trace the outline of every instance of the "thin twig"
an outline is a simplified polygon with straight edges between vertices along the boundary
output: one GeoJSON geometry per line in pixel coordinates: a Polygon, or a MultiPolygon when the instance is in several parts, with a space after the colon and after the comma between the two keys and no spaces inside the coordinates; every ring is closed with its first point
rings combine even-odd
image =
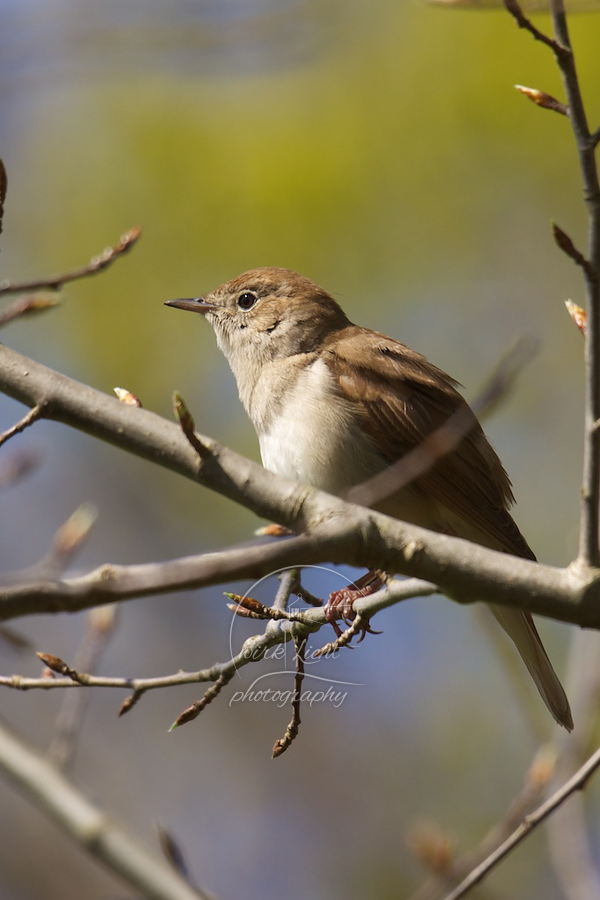
{"type": "Polygon", "coordinates": [[[49,398],[51,419],[70,425],[212,489],[267,520],[278,520],[301,536],[181,560],[133,566],[106,565],[82,576],[14,585],[0,591],[0,620],[41,613],[72,612],[115,601],[161,593],[168,589],[183,590],[244,578],[256,579],[283,567],[317,564],[325,560],[408,575],[438,584],[440,591],[463,603],[485,600],[589,627],[600,628],[600,576],[582,565],[561,569],[512,557],[456,538],[426,530],[360,507],[351,506],[337,498],[269,472],[203,435],[200,441],[210,448],[210,456],[199,465],[197,455],[176,425],[144,409],[134,409],[109,396],[58,373],[0,343],[0,389],[30,406],[49,398]]]}
{"type": "MultiPolygon", "coordinates": [[[[523,787],[510,803],[505,813],[483,838],[478,846],[455,857],[454,852],[448,854],[448,843],[443,836],[438,834],[438,843],[442,844],[443,866],[437,866],[431,878],[411,896],[410,900],[439,900],[446,892],[463,879],[503,843],[542,799],[554,772],[556,756],[550,745],[542,745],[527,773],[523,787]]],[[[439,860],[439,854],[425,852],[424,857],[429,856],[439,860]]],[[[413,848],[419,851],[419,842],[412,840],[413,848]]]]}
{"type": "Polygon", "coordinates": [[[87,853],[104,864],[114,877],[121,879],[146,900],[198,900],[198,890],[191,887],[156,852],[149,852],[99,808],[95,806],[43,757],[9,732],[0,721],[0,766],[3,775],[81,847],[87,853]]]}
{"type": "Polygon", "coordinates": [[[567,48],[558,41],[541,32],[525,15],[516,0],[504,0],[504,4],[509,13],[513,16],[519,28],[525,29],[537,40],[549,47],[558,56],[569,52],[567,48]]]}
{"type": "Polygon", "coordinates": [[[360,614],[356,614],[355,617],[349,627],[336,637],[334,641],[329,642],[314,652],[313,658],[319,658],[324,656],[331,657],[340,649],[349,645],[354,637],[358,634],[364,634],[365,619],[360,614]]]}
{"type": "Polygon", "coordinates": [[[0,626],[0,641],[4,643],[7,647],[19,653],[33,650],[33,645],[31,641],[13,629],[6,626],[0,626]]]}
{"type": "MultiPolygon", "coordinates": [[[[235,672],[249,663],[262,659],[266,650],[292,638],[292,621],[306,630],[312,631],[329,624],[325,608],[317,608],[299,612],[292,617],[288,614],[281,616],[281,626],[276,629],[268,627],[262,635],[252,637],[242,647],[239,653],[228,662],[194,672],[179,671],[171,675],[142,678],[96,676],[78,671],[60,659],[43,654],[43,661],[62,677],[52,679],[44,678],[28,678],[20,675],[0,676],[0,686],[24,691],[37,689],[45,691],[85,686],[103,688],[127,689],[134,692],[125,702],[123,712],[129,711],[145,691],[217,680],[223,672],[235,672]]],[[[356,601],[354,606],[358,613],[368,617],[399,602],[419,596],[428,596],[438,591],[436,586],[416,579],[393,579],[381,590],[374,594],[356,601]]]]}
{"type": "Polygon", "coordinates": [[[598,131],[592,134],[589,128],[569,36],[564,0],[551,0],[554,39],[536,29],[523,13],[516,0],[504,0],[507,10],[521,26],[553,50],[565,89],[568,113],[578,151],[588,223],[588,247],[587,258],[575,248],[568,237],[566,246],[560,245],[582,268],[587,296],[587,325],[585,347],[586,376],[583,475],[581,497],[578,561],[586,567],[600,565],[600,433],[595,424],[600,418],[600,186],[595,151],[600,135],[598,131]]]}
{"type": "Polygon", "coordinates": [[[18,318],[45,311],[55,307],[61,303],[58,298],[38,293],[34,294],[28,294],[17,298],[0,312],[0,327],[2,327],[18,318]]]}
{"type": "Polygon", "coordinates": [[[108,247],[98,255],[93,257],[87,265],[56,276],[20,282],[13,282],[5,281],[0,284],[0,295],[4,294],[29,292],[45,288],[56,290],[60,289],[66,283],[92,275],[106,268],[132,248],[141,235],[141,228],[131,228],[122,235],[118,243],[111,247],[108,247]]]}
{"type": "Polygon", "coordinates": [[[234,675],[234,671],[230,667],[229,671],[225,671],[221,673],[212,686],[208,689],[200,700],[196,701],[183,711],[177,718],[169,730],[172,731],[179,727],[192,721],[215,699],[226,685],[230,682],[234,675]]]}
{"type": "MultiPolygon", "coordinates": [[[[81,728],[89,697],[89,691],[67,692],[55,721],[54,732],[48,751],[48,757],[58,768],[65,768],[74,754],[77,738],[81,728]]],[[[114,631],[116,620],[116,605],[93,610],[87,616],[86,629],[80,646],[74,660],[74,669],[94,673],[114,631]]]]}
{"type": "Polygon", "coordinates": [[[292,698],[292,717],[286,729],[284,736],[275,742],[272,752],[272,759],[280,756],[286,751],[297,736],[301,722],[300,711],[301,707],[302,685],[305,674],[305,653],[307,642],[307,636],[300,636],[295,633],[294,638],[296,668],[292,698]]]}
{"type": "Polygon", "coordinates": [[[68,519],[55,532],[50,550],[42,559],[32,566],[26,569],[13,572],[4,572],[0,577],[0,594],[2,587],[12,585],[18,587],[29,582],[38,582],[47,579],[53,583],[63,573],[74,556],[80,549],[88,537],[96,519],[97,514],[95,506],[89,503],[84,503],[70,515],[68,519]]]}
{"type": "MultiPolygon", "coordinates": [[[[37,690],[50,690],[89,687],[133,690],[137,700],[144,693],[151,690],[214,681],[219,677],[219,673],[222,668],[239,668],[254,660],[242,652],[235,659],[225,664],[217,664],[209,668],[194,672],[180,671],[170,675],[145,678],[137,678],[113,676],[98,676],[79,671],[63,663],[62,676],[55,678],[30,678],[19,675],[0,676],[0,686],[22,691],[37,690]]],[[[52,661],[50,654],[41,654],[40,658],[48,668],[53,668],[47,664],[52,661]]],[[[123,712],[128,711],[135,704],[128,699],[127,708],[123,712]]],[[[278,640],[267,641],[267,646],[275,645],[278,640]]],[[[59,664],[64,662],[55,657],[59,664]]]]}
{"type": "Polygon", "coordinates": [[[444,900],[459,900],[478,884],[519,844],[573,794],[577,791],[582,790],[600,766],[600,749],[598,749],[576,773],[568,781],[534,812],[528,815],[510,837],[505,841],[479,865],[471,871],[467,877],[453,890],[445,896],[444,900]]]}
{"type": "Polygon", "coordinates": [[[290,599],[290,595],[294,593],[299,584],[299,569],[286,569],[280,576],[280,584],[274,601],[272,605],[274,609],[285,612],[290,599]]]}
{"type": "Polygon", "coordinates": [[[308,604],[314,607],[321,607],[324,602],[323,598],[318,597],[308,590],[302,583],[299,576],[298,584],[294,588],[293,592],[300,601],[308,604]]]}
{"type": "MultiPolygon", "coordinates": [[[[573,715],[578,724],[574,739],[557,729],[555,741],[558,757],[554,779],[555,787],[564,782],[587,758],[596,744],[600,712],[600,658],[597,633],[575,629],[571,635],[566,672],[565,688],[571,700],[573,715]]],[[[600,896],[600,872],[595,850],[595,837],[588,818],[588,807],[593,801],[586,792],[580,792],[572,797],[569,803],[548,820],[547,829],[550,858],[557,880],[566,900],[597,900],[600,896]]]]}
{"type": "Polygon", "coordinates": [[[23,432],[28,427],[44,416],[48,405],[44,402],[40,402],[33,407],[13,426],[0,434],[0,446],[15,435],[23,432]]]}
{"type": "Polygon", "coordinates": [[[594,425],[600,418],[600,187],[595,153],[596,139],[590,132],[579,83],[574,56],[572,52],[563,0],[551,0],[552,18],[556,41],[567,51],[556,55],[566,94],[570,120],[578,151],[587,214],[588,234],[587,265],[583,269],[587,300],[587,322],[585,346],[586,377],[583,474],[578,558],[583,565],[596,566],[600,565],[599,526],[600,498],[600,433],[594,425]]]}

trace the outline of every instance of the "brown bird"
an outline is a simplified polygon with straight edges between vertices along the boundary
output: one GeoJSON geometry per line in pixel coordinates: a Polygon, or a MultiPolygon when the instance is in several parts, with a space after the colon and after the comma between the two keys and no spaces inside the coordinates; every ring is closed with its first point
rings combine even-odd
{"type": "MultiPolygon", "coordinates": [[[[351,323],[337,302],[321,286],[290,270],[265,266],[244,273],[201,298],[167,301],[169,306],[202,313],[214,329],[216,339],[236,378],[240,399],[256,429],[264,468],[339,496],[374,476],[415,448],[459,410],[469,412],[466,402],[456,389],[457,382],[413,349],[384,335],[351,323]]],[[[388,515],[445,534],[457,536],[490,548],[532,560],[536,558],[507,510],[514,501],[509,478],[473,414],[473,425],[456,448],[415,479],[374,506],[388,515]]],[[[570,730],[574,727],[567,697],[546,653],[530,614],[513,609],[490,606],[492,613],[513,640],[546,705],[558,723],[570,730]]]]}

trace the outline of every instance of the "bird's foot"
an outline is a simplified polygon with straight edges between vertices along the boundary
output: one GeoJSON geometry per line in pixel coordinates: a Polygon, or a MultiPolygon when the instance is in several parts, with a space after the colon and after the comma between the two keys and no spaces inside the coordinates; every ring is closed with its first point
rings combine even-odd
{"type": "MultiPolygon", "coordinates": [[[[325,609],[326,618],[333,628],[338,638],[343,634],[337,623],[338,619],[350,626],[357,615],[353,607],[354,601],[368,596],[379,590],[386,582],[386,577],[384,573],[378,570],[371,570],[355,582],[340,590],[332,592],[328,599],[325,609]]],[[[363,640],[367,632],[376,634],[380,633],[371,629],[368,619],[364,618],[358,631],[360,635],[359,642],[363,640]]]]}

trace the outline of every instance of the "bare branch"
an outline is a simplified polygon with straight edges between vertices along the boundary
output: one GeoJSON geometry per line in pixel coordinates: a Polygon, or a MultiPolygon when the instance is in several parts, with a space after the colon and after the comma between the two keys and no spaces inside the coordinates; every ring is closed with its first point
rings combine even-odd
{"type": "Polygon", "coordinates": [[[313,658],[318,658],[324,656],[330,656],[340,649],[349,646],[352,640],[355,636],[361,634],[364,638],[365,630],[365,625],[369,623],[360,614],[356,614],[352,622],[347,629],[339,634],[336,638],[319,649],[313,654],[313,658]]]}
{"type": "Polygon", "coordinates": [[[559,229],[555,229],[555,237],[564,251],[583,269],[587,298],[587,323],[585,349],[586,371],[583,477],[580,518],[579,559],[584,566],[600,566],[600,431],[596,425],[600,418],[600,186],[595,151],[600,135],[600,130],[592,134],[589,128],[568,31],[564,0],[551,0],[554,39],[540,32],[525,16],[516,0],[504,0],[505,6],[520,27],[524,28],[554,51],[565,89],[568,113],[578,151],[588,223],[588,250],[586,256],[576,249],[570,239],[559,229]]]}
{"type": "Polygon", "coordinates": [[[198,900],[198,893],[165,862],[136,842],[128,833],[113,822],[106,813],[96,807],[44,758],[15,737],[0,722],[0,766],[6,777],[89,854],[105,865],[111,873],[150,900],[198,900]]]}
{"type": "Polygon", "coordinates": [[[0,581],[0,596],[2,591],[2,586],[16,585],[21,586],[26,583],[37,582],[48,579],[53,580],[63,573],[74,556],[86,540],[96,519],[96,509],[93,504],[85,503],[79,507],[55,533],[50,551],[37,563],[27,569],[16,572],[3,572],[0,581]]]}
{"type": "Polygon", "coordinates": [[[131,228],[122,235],[118,243],[111,247],[108,247],[98,255],[93,257],[87,265],[57,276],[15,283],[4,281],[0,284],[0,295],[4,294],[29,292],[45,288],[58,290],[66,283],[92,275],[105,269],[134,246],[141,234],[141,228],[131,228]]]}
{"type": "Polygon", "coordinates": [[[295,658],[296,669],[292,699],[292,717],[287,727],[283,738],[278,739],[273,746],[272,754],[272,758],[278,758],[286,751],[297,736],[301,722],[300,712],[301,704],[302,685],[305,673],[305,656],[307,637],[294,634],[295,658]]]}
{"type": "Polygon", "coordinates": [[[18,298],[3,309],[0,313],[0,327],[2,327],[15,319],[45,311],[55,307],[61,302],[58,298],[39,293],[28,294],[18,298]]]}
{"type": "Polygon", "coordinates": [[[557,57],[561,57],[569,52],[568,48],[564,46],[556,40],[541,32],[525,15],[516,0],[504,0],[504,4],[509,13],[513,16],[519,28],[527,30],[534,38],[552,49],[557,57]]]}
{"type": "Polygon", "coordinates": [[[430,582],[436,577],[439,591],[462,603],[479,602],[483,596],[487,602],[521,609],[585,627],[600,628],[600,583],[596,574],[573,566],[563,570],[489,550],[460,539],[427,531],[360,508],[337,505],[340,501],[315,491],[310,499],[315,515],[319,505],[326,520],[314,534],[263,545],[238,548],[171,561],[128,566],[104,565],[86,575],[12,585],[0,590],[0,621],[28,615],[78,611],[118,600],[127,600],[173,591],[193,589],[240,579],[257,579],[287,566],[313,565],[327,561],[403,573],[430,582]],[[369,537],[357,541],[356,535],[365,529],[369,537]]]}
{"type": "MultiPolygon", "coordinates": [[[[280,576],[280,585],[273,603],[273,609],[286,613],[291,594],[299,595],[301,589],[300,578],[300,569],[286,569],[280,576]]],[[[311,605],[322,605],[319,603],[311,603],[311,605]]]]}
{"type": "MultiPolygon", "coordinates": [[[[94,676],[77,670],[58,657],[37,653],[45,664],[62,677],[53,679],[43,678],[28,678],[18,675],[0,677],[0,686],[21,690],[39,689],[44,691],[85,686],[89,687],[127,689],[134,692],[123,704],[120,715],[130,710],[145,691],[203,682],[216,681],[223,675],[230,676],[247,664],[262,659],[267,650],[291,639],[294,633],[293,623],[297,623],[296,631],[302,635],[314,631],[329,623],[326,610],[322,608],[306,609],[290,615],[273,607],[269,610],[279,612],[281,627],[272,620],[262,636],[255,636],[243,645],[239,653],[228,662],[194,672],[179,671],[171,675],[143,678],[94,676]]],[[[380,611],[404,600],[420,596],[428,596],[437,591],[436,586],[414,579],[394,580],[389,581],[383,589],[355,603],[361,614],[368,618],[380,611]]]]}
{"type": "MultiPolygon", "coordinates": [[[[48,752],[48,757],[58,768],[64,768],[69,762],[73,755],[89,697],[89,691],[69,692],[65,697],[56,719],[51,743],[48,752]]],[[[91,610],[87,617],[86,630],[74,661],[74,669],[80,669],[90,673],[95,671],[115,629],[117,613],[116,606],[109,606],[98,609],[91,610]]]]}
{"type": "Polygon", "coordinates": [[[495,866],[500,862],[540,824],[546,819],[570,797],[575,792],[583,789],[589,780],[600,766],[600,748],[587,761],[572,778],[568,781],[534,812],[527,816],[513,834],[483,862],[473,870],[456,888],[446,895],[445,900],[459,900],[484,879],[495,866]]]}
{"type": "MultiPolygon", "coordinates": [[[[600,711],[600,656],[598,652],[598,636],[591,632],[574,630],[570,640],[565,686],[572,700],[572,710],[578,724],[575,740],[564,740],[562,734],[557,732],[555,739],[558,757],[554,780],[556,786],[565,782],[582,764],[596,746],[600,711]]],[[[596,900],[600,895],[600,872],[595,850],[595,836],[588,820],[588,809],[592,813],[592,797],[585,791],[575,794],[547,823],[547,834],[551,861],[557,881],[566,900],[596,900]]]]}
{"type": "Polygon", "coordinates": [[[570,120],[578,151],[587,214],[588,232],[587,265],[583,269],[587,300],[587,322],[585,346],[586,376],[583,475],[581,501],[579,557],[583,564],[596,566],[600,565],[600,432],[595,426],[600,417],[600,186],[595,151],[597,140],[590,132],[580,88],[574,56],[572,52],[563,0],[551,0],[552,18],[557,42],[568,51],[556,55],[566,94],[570,120]]]}
{"type": "Polygon", "coordinates": [[[268,520],[276,520],[297,532],[307,533],[266,546],[240,548],[186,560],[136,566],[104,566],[94,572],[74,578],[12,586],[0,591],[0,620],[37,613],[81,610],[113,601],[222,582],[226,579],[263,577],[281,566],[301,566],[325,560],[413,576],[435,584],[453,599],[468,603],[485,597],[488,602],[517,607],[591,628],[600,627],[600,580],[596,571],[581,564],[562,570],[515,558],[456,538],[431,532],[359,507],[267,471],[207,437],[199,438],[211,453],[201,461],[177,426],[144,409],[135,409],[18,354],[4,345],[0,345],[0,389],[33,407],[44,399],[49,404],[44,414],[168,468],[227,497],[268,520]]]}
{"type": "Polygon", "coordinates": [[[15,435],[23,432],[28,427],[43,417],[46,404],[42,401],[33,407],[13,426],[0,434],[0,446],[15,435]]]}
{"type": "Polygon", "coordinates": [[[218,492],[267,519],[277,521],[304,535],[264,546],[240,548],[181,561],[125,567],[108,565],[81,577],[19,585],[0,590],[0,620],[45,612],[74,611],[113,601],[222,582],[226,579],[262,577],[279,567],[312,564],[325,560],[413,576],[435,584],[453,599],[469,603],[485,597],[488,602],[517,607],[588,627],[600,628],[600,580],[596,571],[581,564],[562,570],[511,557],[453,537],[428,531],[344,502],[338,498],[275,475],[206,437],[199,438],[211,454],[201,461],[177,426],[144,409],[135,409],[49,369],[0,344],[0,389],[31,406],[52,395],[45,414],[168,468],[218,492]]]}
{"type": "Polygon", "coordinates": [[[409,836],[409,842],[414,851],[433,868],[433,875],[409,900],[437,900],[484,861],[505,841],[542,799],[554,772],[556,754],[551,746],[545,744],[537,754],[527,774],[522,789],[512,801],[503,817],[491,829],[476,847],[457,856],[447,837],[436,828],[426,830],[424,836],[421,829],[409,836]]]}

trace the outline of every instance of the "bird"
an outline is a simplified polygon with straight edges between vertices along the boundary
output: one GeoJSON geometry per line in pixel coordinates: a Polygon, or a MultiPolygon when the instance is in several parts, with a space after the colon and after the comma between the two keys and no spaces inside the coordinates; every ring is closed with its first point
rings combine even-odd
{"type": "MultiPolygon", "coordinates": [[[[203,296],[165,301],[168,306],[199,313],[209,322],[236,380],[240,400],[256,430],[264,468],[338,496],[380,473],[420,445],[455,414],[466,413],[473,420],[457,446],[404,486],[372,504],[376,509],[398,519],[529,560],[536,558],[509,511],[514,499],[510,478],[460,391],[458,382],[419,353],[396,339],[352,323],[336,300],[323,287],[288,268],[258,267],[236,277],[203,296]]],[[[571,732],[573,723],[567,696],[545,650],[530,613],[492,604],[488,607],[513,642],[554,720],[571,732]]]]}

